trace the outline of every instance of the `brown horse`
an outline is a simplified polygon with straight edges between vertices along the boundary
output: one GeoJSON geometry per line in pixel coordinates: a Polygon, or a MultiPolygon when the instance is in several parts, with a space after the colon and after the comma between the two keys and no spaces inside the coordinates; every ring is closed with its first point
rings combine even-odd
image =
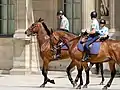
{"type": "MultiPolygon", "coordinates": [[[[89,83],[89,71],[94,64],[92,63],[90,63],[89,68],[87,62],[80,64],[82,62],[76,62],[76,59],[72,58],[72,62],[70,64],[67,68],[67,74],[69,79],[72,84],[73,82],[73,80],[71,76],[70,71],[75,65],[77,66],[78,74],[74,82],[75,86],[77,83],[79,78],[80,78],[80,82],[82,86],[83,85],[82,74],[83,68],[85,68],[86,76],[86,84],[82,87],[86,88],[89,83]]],[[[52,30],[51,34],[51,38],[54,42],[53,41],[54,44],[58,43],[59,42],[59,38],[61,41],[64,40],[63,41],[65,45],[66,44],[66,47],[67,45],[69,49],[70,48],[68,43],[68,45],[67,44],[65,43],[74,41],[77,39],[80,40],[78,39],[85,37],[86,34],[85,33],[81,33],[81,35],[82,36],[78,37],[75,38],[69,39],[75,35],[73,33],[69,33],[64,31],[57,31],[53,32],[52,30]],[[65,34],[65,37],[62,37],[61,39],[60,36],[61,34],[62,36],[62,32],[64,36],[65,34]],[[60,35],[58,33],[61,33],[60,35]],[[56,43],[54,43],[55,41],[56,43]],[[65,39],[63,39],[62,38],[63,38],[65,39]]],[[[100,65],[101,72],[102,80],[100,84],[101,85],[103,85],[104,80],[103,71],[103,64],[101,63],[96,63],[96,74],[100,73],[99,72],[98,68],[99,68],[100,65]]],[[[81,54],[78,55],[82,58],[82,51],[81,54]]],[[[75,52],[74,52],[72,53],[77,53],[75,52]]],[[[69,53],[71,53],[70,51],[69,53]]],[[[79,86],[78,88],[80,88],[79,86]]]]}
{"type": "MultiPolygon", "coordinates": [[[[27,33],[27,36],[34,35],[32,34],[37,34],[37,40],[39,45],[40,51],[40,55],[43,61],[43,64],[42,73],[44,77],[44,83],[39,87],[45,87],[45,83],[46,85],[48,81],[49,82],[55,84],[54,80],[50,80],[47,75],[48,69],[48,65],[53,59],[54,61],[53,53],[54,53],[52,49],[52,44],[51,46],[52,40],[50,38],[50,32],[46,25],[41,18],[40,19],[30,26],[25,32],[26,35],[27,33]]],[[[68,58],[69,58],[69,54],[68,50],[61,50],[61,59],[64,60],[68,58]]],[[[74,35],[74,36],[69,39],[71,39],[76,37],[76,35],[74,35]]],[[[72,82],[73,86],[75,86],[74,82],[72,82]]],[[[74,64],[73,68],[75,66],[74,64]]]]}
{"type": "MultiPolygon", "coordinates": [[[[103,42],[102,43],[100,47],[100,50],[98,55],[91,55],[91,59],[90,57],[89,62],[94,63],[96,63],[109,62],[109,66],[111,71],[111,77],[109,81],[103,88],[103,90],[107,90],[108,87],[110,87],[113,80],[115,76],[116,72],[115,67],[115,63],[120,64],[120,41],[114,40],[107,40],[103,42]]],[[[73,67],[72,66],[74,62],[80,69],[82,72],[83,67],[81,67],[82,65],[83,64],[87,62],[80,62],[84,54],[84,52],[80,52],[77,48],[77,46],[79,39],[83,39],[80,37],[81,38],[76,38],[72,40],[69,41],[67,38],[68,36],[69,38],[72,34],[65,32],[61,32],[57,31],[59,32],[54,32],[53,34],[53,38],[56,38],[55,35],[56,36],[60,36],[58,37],[57,38],[58,39],[64,39],[62,40],[66,42],[63,43],[67,44],[68,47],[69,45],[69,53],[73,61],[72,62],[69,66],[69,67],[73,67]],[[79,63],[81,65],[79,65],[75,63],[79,63]]],[[[81,83],[78,86],[78,88],[81,88],[81,85],[83,85],[83,82],[79,82],[81,83]]],[[[89,78],[85,79],[88,81],[85,81],[89,83],[89,78]]],[[[87,85],[84,86],[87,87],[87,85]]],[[[81,76],[81,73],[80,74],[81,76]]]]}
{"type": "MultiPolygon", "coordinates": [[[[50,32],[46,25],[45,24],[42,19],[39,19],[39,20],[30,26],[30,28],[29,28],[24,32],[29,36],[36,33],[37,34],[37,38],[39,45],[40,50],[40,54],[43,60],[43,66],[42,73],[44,77],[44,82],[41,86],[41,87],[45,87],[45,85],[47,82],[54,83],[54,80],[50,80],[47,76],[48,66],[49,62],[53,60],[53,51],[51,51],[51,43],[54,42],[54,43],[57,42],[53,40],[48,36],[50,36],[50,32]]],[[[61,59],[69,58],[69,54],[67,50],[62,50],[61,53],[61,59]]],[[[68,74],[68,76],[73,86],[75,86],[75,82],[74,84],[73,79],[69,77],[69,73],[71,72],[67,72],[68,74]]],[[[74,38],[78,36],[74,35],[71,37],[70,36],[68,40],[72,40],[70,39],[74,38]]],[[[69,71],[69,69],[75,66],[74,62],[72,65],[72,67],[69,67],[68,66],[67,71],[69,71]]],[[[78,80],[80,75],[78,72],[78,74],[76,78],[76,83],[78,80]]],[[[103,79],[101,80],[104,80],[104,78],[102,74],[103,79]]],[[[86,62],[86,66],[87,68],[87,64],[86,62]]],[[[101,72],[103,70],[102,68],[101,72]]],[[[78,71],[79,73],[79,68],[78,71]]],[[[88,73],[87,71],[86,73],[88,73]]]]}

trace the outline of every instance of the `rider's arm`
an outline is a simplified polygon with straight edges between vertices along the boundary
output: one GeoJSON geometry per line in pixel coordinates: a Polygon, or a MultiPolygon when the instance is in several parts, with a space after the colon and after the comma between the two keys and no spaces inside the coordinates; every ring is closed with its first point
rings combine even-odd
{"type": "Polygon", "coordinates": [[[103,30],[104,36],[100,36],[103,37],[107,37],[109,33],[108,30],[108,28],[105,28],[104,32],[103,30]]]}
{"type": "Polygon", "coordinates": [[[88,33],[90,34],[94,34],[96,31],[95,27],[94,29],[93,27],[92,30],[88,33]]]}
{"type": "Polygon", "coordinates": [[[94,34],[96,31],[96,23],[94,22],[93,21],[91,25],[91,29],[89,33],[90,34],[94,34]]]}

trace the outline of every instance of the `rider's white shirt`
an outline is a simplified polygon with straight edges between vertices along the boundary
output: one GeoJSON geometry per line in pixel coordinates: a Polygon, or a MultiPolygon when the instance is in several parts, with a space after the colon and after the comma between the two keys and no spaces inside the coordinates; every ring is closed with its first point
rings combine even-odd
{"type": "Polygon", "coordinates": [[[69,31],[69,22],[67,18],[63,15],[62,15],[61,19],[62,17],[60,25],[60,29],[64,29],[69,31]]]}
{"type": "Polygon", "coordinates": [[[99,32],[99,23],[95,17],[92,21],[90,32],[93,28],[98,32],[99,32]]]}
{"type": "Polygon", "coordinates": [[[108,28],[105,26],[101,28],[100,27],[100,31],[99,29],[100,36],[104,36],[109,34],[108,28]]]}

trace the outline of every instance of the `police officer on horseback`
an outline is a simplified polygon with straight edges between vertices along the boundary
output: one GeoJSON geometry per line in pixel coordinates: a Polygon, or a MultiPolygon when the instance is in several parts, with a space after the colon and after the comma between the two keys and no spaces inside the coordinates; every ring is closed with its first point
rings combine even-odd
{"type": "Polygon", "coordinates": [[[69,31],[69,21],[68,20],[64,15],[63,10],[62,12],[61,10],[57,12],[57,17],[60,21],[60,25],[58,29],[62,30],[69,31]]]}
{"type": "Polygon", "coordinates": [[[106,20],[102,19],[100,21],[100,31],[99,29],[100,37],[100,41],[103,41],[109,38],[109,34],[108,36],[109,33],[109,31],[108,27],[104,26],[106,25],[106,20]]]}
{"type": "Polygon", "coordinates": [[[98,38],[99,40],[99,23],[97,19],[97,12],[96,11],[92,11],[94,12],[90,12],[92,13],[90,14],[92,22],[91,23],[90,32],[87,34],[89,34],[88,39],[84,46],[85,54],[82,60],[83,61],[85,61],[89,59],[90,53],[89,45],[96,41],[98,38]]]}
{"type": "MultiPolygon", "coordinates": [[[[64,16],[64,14],[62,10],[61,10],[57,12],[57,17],[60,21],[60,27],[59,25],[58,30],[66,31],[69,32],[69,23],[68,19],[64,16]]],[[[64,44],[63,41],[59,41],[55,48],[56,48],[56,57],[53,59],[59,59],[60,57],[61,52],[61,48],[64,44]]]]}

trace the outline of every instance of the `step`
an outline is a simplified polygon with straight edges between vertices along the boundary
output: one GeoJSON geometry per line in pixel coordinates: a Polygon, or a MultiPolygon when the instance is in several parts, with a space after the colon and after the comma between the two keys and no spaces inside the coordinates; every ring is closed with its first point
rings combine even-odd
{"type": "Polygon", "coordinates": [[[29,71],[25,69],[19,69],[15,68],[17,69],[13,68],[15,69],[10,70],[10,75],[24,75],[28,72],[29,74],[29,71]]]}

